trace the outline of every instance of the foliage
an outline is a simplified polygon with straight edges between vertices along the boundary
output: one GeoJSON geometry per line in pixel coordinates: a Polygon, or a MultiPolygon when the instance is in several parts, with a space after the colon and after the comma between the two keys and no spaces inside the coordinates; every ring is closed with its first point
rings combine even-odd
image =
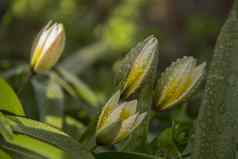
{"type": "MultiPolygon", "coordinates": [[[[210,58],[206,51],[211,51],[209,40],[218,30],[219,22],[215,19],[207,19],[203,21],[203,16],[196,15],[198,21],[188,17],[183,25],[187,28],[191,37],[189,43],[194,54],[187,54],[183,58],[179,52],[176,56],[168,54],[173,48],[177,51],[172,39],[168,40],[171,35],[162,32],[157,28],[147,28],[149,23],[155,18],[159,19],[164,16],[175,25],[170,19],[174,12],[168,13],[172,8],[166,0],[157,1],[163,8],[170,7],[163,11],[151,11],[152,17],[147,12],[148,5],[152,3],[144,0],[101,1],[67,0],[55,1],[13,0],[8,3],[8,9],[5,14],[1,15],[0,34],[4,41],[0,46],[2,51],[0,65],[0,159],[117,159],[121,158],[134,159],[236,159],[237,129],[237,79],[237,18],[237,8],[238,4],[236,0],[229,16],[221,30],[216,43],[211,63],[210,58]],[[25,23],[41,25],[50,19],[58,21],[52,25],[48,24],[38,34],[34,42],[31,34],[40,28],[31,26],[29,32],[25,33],[24,40],[9,35],[23,28],[25,23]],[[168,61],[164,60],[165,55],[171,58],[180,57],[168,66],[168,61]],[[33,43],[31,53],[28,52],[31,40],[33,43]],[[169,46],[164,45],[165,40],[169,41],[169,46]],[[201,40],[206,34],[208,39],[201,40]],[[206,66],[210,67],[206,75],[206,66]],[[62,54],[62,61],[58,60],[62,54]],[[23,26],[18,22],[24,22],[23,26]]],[[[174,41],[183,43],[183,36],[174,41]]],[[[179,17],[176,21],[180,24],[179,17]]]]}

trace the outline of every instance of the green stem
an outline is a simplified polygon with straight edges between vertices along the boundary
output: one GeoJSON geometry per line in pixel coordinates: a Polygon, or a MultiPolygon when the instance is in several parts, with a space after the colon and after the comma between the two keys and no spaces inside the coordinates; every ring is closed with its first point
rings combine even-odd
{"type": "Polygon", "coordinates": [[[22,82],[19,89],[17,91],[17,95],[20,95],[21,93],[25,88],[29,81],[33,75],[33,73],[31,69],[29,68],[27,68],[26,73],[27,74],[23,77],[22,82]]]}

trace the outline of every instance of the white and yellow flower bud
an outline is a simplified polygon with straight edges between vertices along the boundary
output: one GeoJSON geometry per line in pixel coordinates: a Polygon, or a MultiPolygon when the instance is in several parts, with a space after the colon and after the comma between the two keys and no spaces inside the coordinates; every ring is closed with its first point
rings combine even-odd
{"type": "Polygon", "coordinates": [[[142,122],[146,115],[146,113],[141,114],[137,112],[137,100],[133,100],[128,102],[124,102],[119,104],[120,93],[118,90],[109,100],[103,108],[98,120],[96,131],[96,139],[98,144],[107,145],[114,144],[118,143],[123,140],[142,122]]]}
{"type": "Polygon", "coordinates": [[[63,25],[59,23],[53,23],[50,21],[37,36],[33,44],[32,48],[31,67],[33,71],[39,73],[44,72],[48,70],[55,65],[58,60],[60,57],[63,51],[65,43],[65,33],[63,25]]]}
{"type": "Polygon", "coordinates": [[[146,42],[144,46],[140,51],[140,52],[136,58],[135,59],[134,63],[133,63],[127,78],[123,88],[123,95],[124,93],[126,97],[128,97],[132,94],[139,88],[146,77],[146,76],[151,68],[156,55],[155,56],[158,46],[158,42],[157,38],[153,37],[149,37],[148,41],[146,42]]]}
{"type": "Polygon", "coordinates": [[[155,100],[156,108],[158,111],[166,109],[178,104],[186,99],[190,96],[192,92],[196,89],[200,82],[205,71],[205,69],[206,63],[203,63],[199,65],[198,66],[196,60],[192,57],[185,57],[181,59],[179,59],[168,67],[164,73],[162,73],[160,78],[158,81],[156,91],[155,100]]]}

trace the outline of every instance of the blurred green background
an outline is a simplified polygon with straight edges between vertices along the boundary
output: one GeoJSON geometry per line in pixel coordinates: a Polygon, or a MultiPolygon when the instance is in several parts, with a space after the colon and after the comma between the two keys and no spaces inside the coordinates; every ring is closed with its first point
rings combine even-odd
{"type": "Polygon", "coordinates": [[[67,37],[66,48],[61,62],[66,66],[73,69],[89,82],[98,87],[103,88],[109,83],[104,80],[110,81],[110,74],[112,64],[138,42],[150,34],[153,34],[159,38],[160,46],[160,64],[162,68],[176,58],[186,55],[191,55],[197,57],[210,57],[217,34],[227,15],[232,2],[232,0],[184,0],[180,1],[172,0],[76,0],[0,0],[0,16],[1,20],[0,31],[0,46],[1,50],[0,57],[0,65],[2,70],[22,62],[28,62],[30,58],[30,52],[32,41],[40,29],[51,19],[57,21],[61,22],[65,25],[67,37]],[[67,63],[69,57],[74,55],[74,61],[77,65],[67,63]],[[81,53],[82,59],[75,59],[76,55],[81,53]],[[91,50],[82,51],[83,49],[91,47],[91,50]],[[104,46],[105,41],[110,45],[104,46]],[[92,77],[98,77],[96,81],[92,77]]]}

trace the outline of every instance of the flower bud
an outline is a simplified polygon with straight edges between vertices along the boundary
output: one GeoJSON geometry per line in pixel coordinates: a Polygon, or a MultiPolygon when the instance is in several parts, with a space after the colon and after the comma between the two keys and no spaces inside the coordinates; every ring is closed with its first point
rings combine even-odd
{"type": "Polygon", "coordinates": [[[109,100],[103,108],[98,120],[96,131],[96,139],[98,144],[107,145],[111,144],[115,144],[123,140],[142,122],[146,115],[146,113],[141,114],[136,111],[137,107],[137,100],[133,100],[128,102],[124,102],[119,104],[120,92],[118,91],[109,100]]]}
{"type": "Polygon", "coordinates": [[[48,70],[55,65],[62,53],[64,48],[65,42],[65,35],[64,28],[62,24],[56,23],[52,24],[51,20],[37,36],[33,44],[32,50],[31,67],[33,71],[39,73],[44,72],[48,70]]]}
{"type": "Polygon", "coordinates": [[[196,60],[192,57],[185,57],[181,59],[179,59],[168,67],[164,73],[162,73],[160,78],[158,81],[156,91],[155,100],[156,108],[158,111],[166,109],[180,103],[189,97],[192,93],[198,86],[202,78],[203,73],[204,75],[206,63],[203,63],[199,65],[198,66],[196,60]]]}
{"type": "Polygon", "coordinates": [[[153,60],[155,59],[155,55],[157,50],[158,44],[158,40],[154,37],[152,36],[145,40],[146,42],[140,52],[135,59],[135,60],[132,65],[130,70],[123,88],[123,94],[127,97],[128,97],[132,94],[140,87],[142,83],[145,79],[151,68],[153,64],[153,60]]]}

